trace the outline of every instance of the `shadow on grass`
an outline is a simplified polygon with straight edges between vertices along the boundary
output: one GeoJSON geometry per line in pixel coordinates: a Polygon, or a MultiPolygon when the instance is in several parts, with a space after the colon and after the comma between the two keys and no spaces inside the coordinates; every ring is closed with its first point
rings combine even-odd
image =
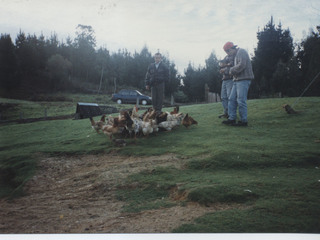
{"type": "Polygon", "coordinates": [[[312,204],[309,206],[302,203],[291,202],[286,200],[275,200],[275,202],[271,204],[267,202],[262,202],[252,208],[243,210],[235,209],[223,211],[207,214],[195,220],[193,224],[185,224],[173,230],[173,233],[319,233],[320,231],[319,209],[316,204],[312,204]]]}
{"type": "Polygon", "coordinates": [[[17,157],[13,157],[4,161],[0,167],[0,197],[9,197],[9,198],[21,196],[23,193],[23,187],[26,182],[33,176],[36,166],[36,161],[28,156],[19,156],[17,157]]]}

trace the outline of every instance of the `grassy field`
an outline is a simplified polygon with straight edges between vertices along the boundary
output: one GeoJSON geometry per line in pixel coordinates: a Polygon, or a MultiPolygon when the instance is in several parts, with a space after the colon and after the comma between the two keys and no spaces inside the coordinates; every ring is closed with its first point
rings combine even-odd
{"type": "Polygon", "coordinates": [[[119,108],[127,108],[132,106],[130,105],[118,105],[111,101],[111,97],[107,95],[96,95],[64,94],[59,95],[47,95],[42,97],[38,97],[36,101],[30,101],[10,99],[0,98],[0,103],[4,105],[1,112],[1,120],[5,121],[16,120],[22,118],[37,118],[44,117],[46,111],[47,116],[49,117],[53,116],[68,115],[75,113],[76,109],[76,105],[78,102],[91,103],[97,103],[101,105],[105,105],[112,106],[119,108]]]}
{"type": "MultiPolygon", "coordinates": [[[[123,211],[136,212],[156,208],[166,208],[176,204],[184,204],[189,201],[199,202],[205,206],[218,203],[240,204],[243,208],[221,211],[200,217],[191,224],[179,226],[174,232],[231,232],[314,233],[320,233],[320,128],[320,98],[302,98],[294,108],[300,113],[290,116],[281,107],[284,103],[293,104],[294,98],[274,99],[248,100],[249,127],[240,128],[224,126],[217,117],[221,112],[221,103],[195,105],[180,107],[181,112],[188,113],[200,123],[187,130],[182,126],[172,131],[139,139],[137,145],[131,144],[123,148],[116,148],[106,136],[96,134],[92,129],[88,119],[47,121],[24,124],[12,124],[0,125],[1,140],[0,145],[1,197],[21,195],[23,184],[35,173],[39,154],[64,155],[107,153],[116,150],[119,154],[140,156],[172,153],[187,159],[187,164],[181,169],[157,167],[151,172],[143,172],[131,175],[118,191],[118,199],[127,202],[123,211]],[[169,199],[170,190],[177,186],[180,193],[187,193],[186,200],[174,204],[169,199]],[[136,187],[132,189],[132,182],[136,187]]],[[[57,112],[65,114],[74,113],[76,102],[82,99],[76,101],[40,103],[0,99],[14,103],[16,111],[20,111],[25,105],[35,110],[38,104],[47,104],[49,112],[53,105],[57,112]]],[[[97,99],[86,99],[86,102],[95,102],[97,99]]]]}

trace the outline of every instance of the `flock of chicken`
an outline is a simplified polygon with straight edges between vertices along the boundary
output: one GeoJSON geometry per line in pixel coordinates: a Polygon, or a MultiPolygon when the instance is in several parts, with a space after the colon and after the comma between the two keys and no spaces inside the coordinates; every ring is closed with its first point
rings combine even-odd
{"type": "Polygon", "coordinates": [[[135,106],[132,110],[128,111],[125,110],[121,111],[118,117],[108,116],[106,120],[106,115],[103,115],[99,121],[95,121],[91,116],[90,118],[91,124],[93,129],[94,129],[99,133],[101,132],[109,136],[111,141],[114,134],[121,134],[125,137],[133,137],[136,139],[137,136],[147,136],[152,133],[160,131],[170,131],[179,125],[183,125],[187,128],[193,124],[198,124],[189,114],[179,113],[179,107],[175,107],[172,112],[163,112],[160,114],[156,114],[156,111],[151,107],[142,114],[138,114],[138,108],[135,106]]]}

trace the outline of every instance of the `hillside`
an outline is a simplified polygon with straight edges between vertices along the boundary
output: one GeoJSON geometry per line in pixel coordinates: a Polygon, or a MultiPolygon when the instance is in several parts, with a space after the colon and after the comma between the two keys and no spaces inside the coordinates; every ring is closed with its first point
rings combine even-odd
{"type": "MultiPolygon", "coordinates": [[[[291,233],[319,233],[320,165],[319,153],[320,135],[320,117],[319,98],[302,98],[294,108],[299,114],[288,115],[281,106],[286,103],[292,104],[295,99],[274,99],[248,100],[249,126],[242,128],[223,126],[218,116],[222,108],[220,103],[185,106],[180,108],[181,112],[188,113],[198,121],[199,125],[194,125],[188,129],[182,126],[170,132],[163,132],[144,138],[139,138],[136,143],[128,138],[126,147],[116,147],[104,134],[98,134],[91,128],[89,119],[44,121],[24,124],[0,124],[1,141],[0,146],[1,172],[0,233],[135,233],[182,232],[291,233]]],[[[67,110],[62,107],[59,111],[72,114],[72,106],[68,105],[67,110]]]]}

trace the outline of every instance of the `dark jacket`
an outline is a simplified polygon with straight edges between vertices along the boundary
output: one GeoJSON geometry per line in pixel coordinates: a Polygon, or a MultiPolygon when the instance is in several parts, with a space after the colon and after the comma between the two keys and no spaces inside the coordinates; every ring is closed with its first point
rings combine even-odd
{"type": "Polygon", "coordinates": [[[169,76],[169,71],[166,65],[161,61],[157,69],[155,63],[150,64],[147,71],[145,80],[146,86],[155,86],[159,84],[164,82],[168,82],[169,76]]]}

